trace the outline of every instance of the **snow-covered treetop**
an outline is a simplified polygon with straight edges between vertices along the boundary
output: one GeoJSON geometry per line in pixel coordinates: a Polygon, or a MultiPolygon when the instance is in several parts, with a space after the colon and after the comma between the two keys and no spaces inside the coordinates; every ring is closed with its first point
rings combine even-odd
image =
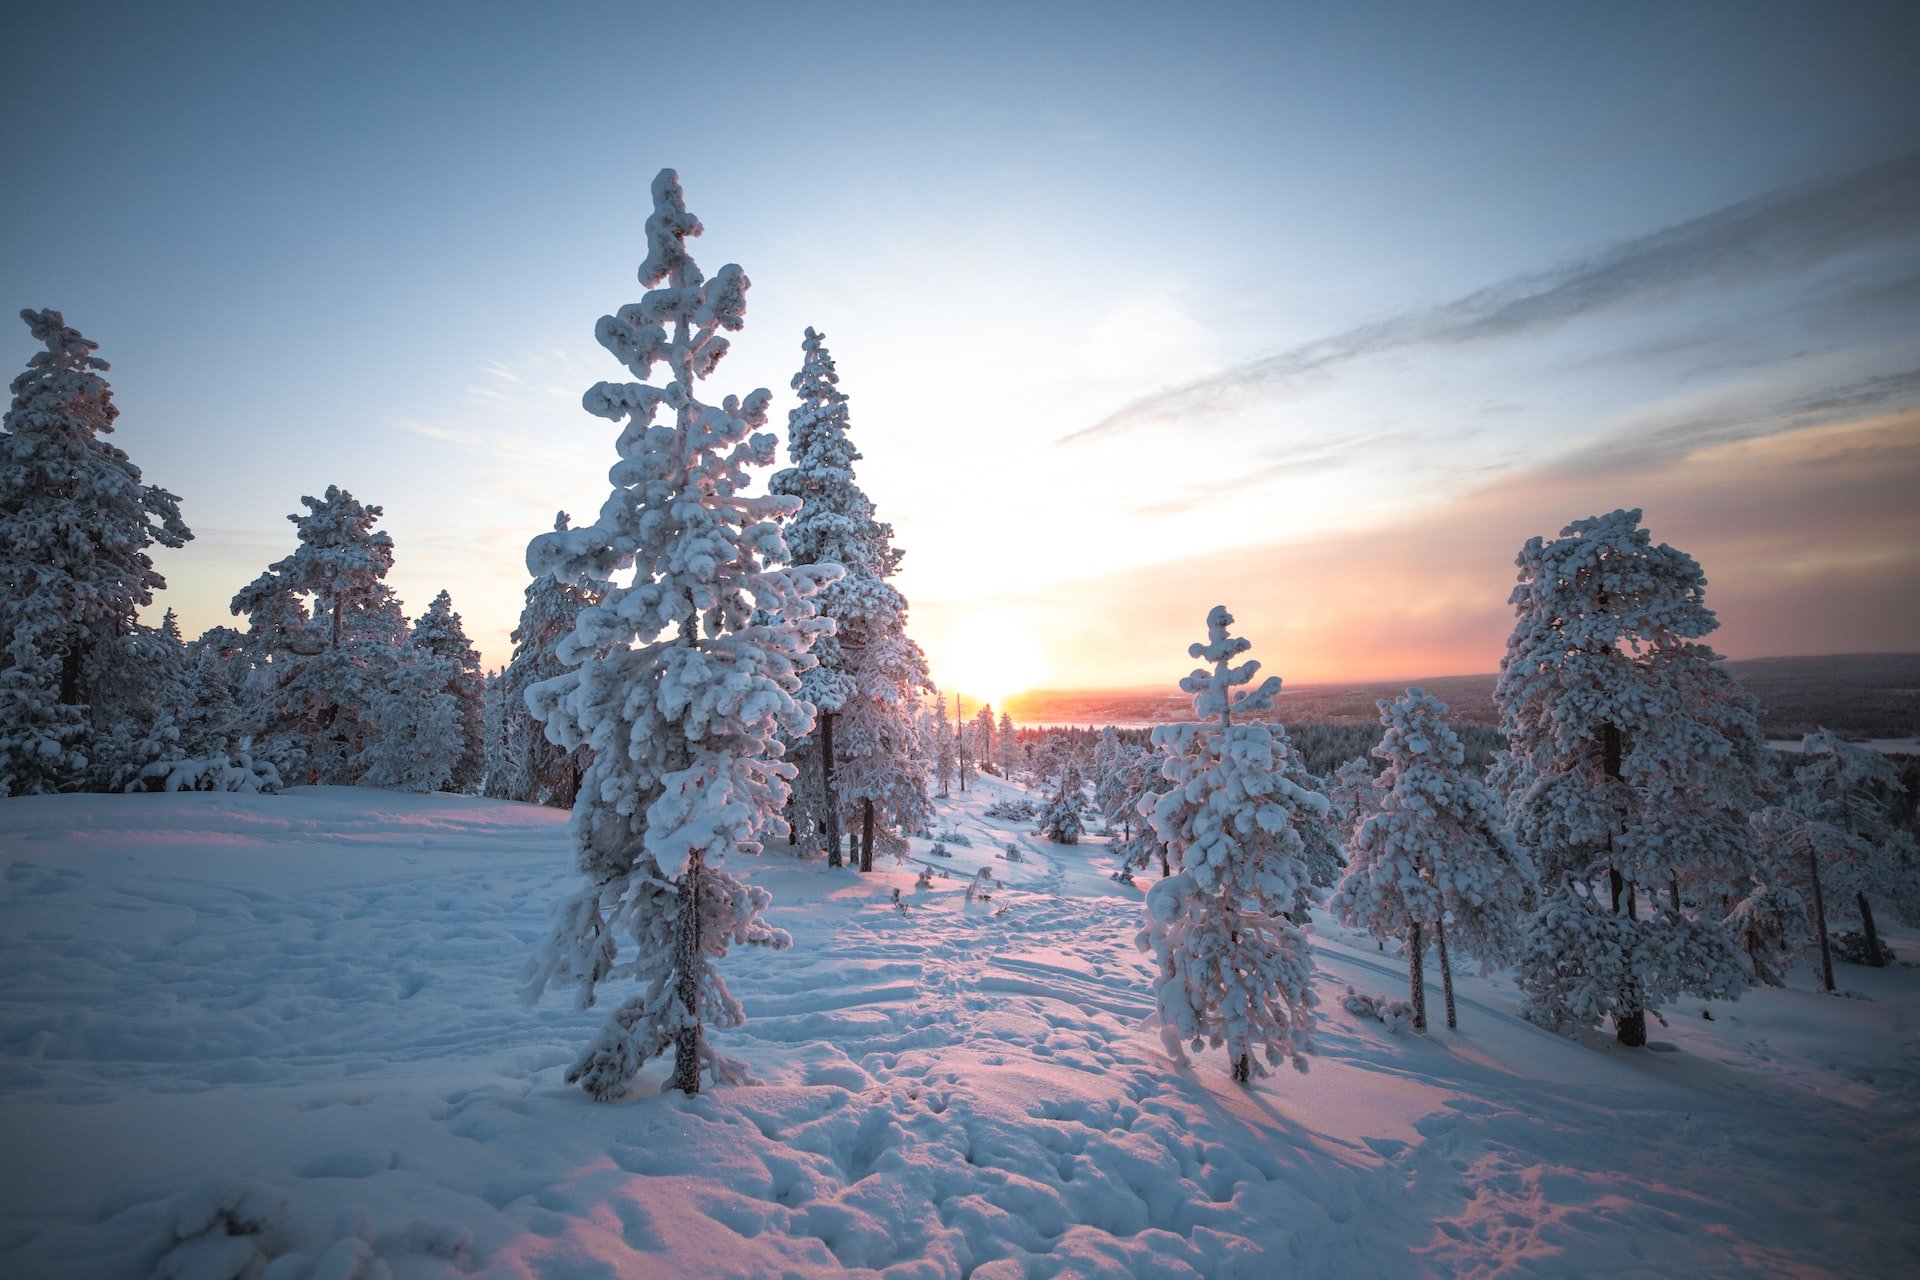
{"type": "Polygon", "coordinates": [[[1804,735],[1802,757],[1790,802],[1791,808],[1809,818],[1831,822],[1839,826],[1864,825],[1876,829],[1886,826],[1886,815],[1875,811],[1887,808],[1888,802],[1905,791],[1898,769],[1881,752],[1843,740],[1826,728],[1804,735]]]}
{"type": "Polygon", "coordinates": [[[1460,767],[1464,762],[1464,750],[1452,728],[1443,720],[1449,709],[1444,702],[1416,687],[1410,687],[1401,698],[1390,702],[1386,698],[1375,701],[1384,730],[1382,740],[1369,753],[1385,761],[1392,776],[1383,784],[1391,788],[1392,780],[1420,762],[1437,762],[1460,767]]]}
{"type": "Polygon", "coordinates": [[[709,376],[728,346],[718,332],[742,328],[749,279],[731,263],[708,281],[687,252],[685,241],[703,228],[687,210],[675,171],[662,170],[653,183],[654,209],[647,222],[649,253],[639,272],[643,284],[667,283],[598,322],[595,336],[642,379],[663,362],[672,378],[664,387],[600,382],[586,392],[582,405],[594,415],[628,423],[615,443],[620,459],[608,472],[613,488],[594,525],[540,535],[528,547],[528,571],[561,581],[610,580],[630,565],[638,569],[631,586],[611,589],[598,605],[584,611],[568,644],[576,656],[607,645],[646,642],[668,629],[698,626],[711,637],[748,627],[757,603],[772,610],[809,593],[798,584],[831,582],[835,570],[805,567],[780,574],[762,572],[762,564],[788,558],[779,522],[798,508],[797,500],[777,494],[748,498],[749,469],[773,463],[778,440],[763,428],[772,396],[763,388],[709,407],[695,398],[695,383],[709,376]],[[676,414],[672,426],[653,421],[663,405],[676,414]]]}
{"type": "Polygon", "coordinates": [[[1755,807],[1768,753],[1757,728],[1755,702],[1719,665],[1719,655],[1699,640],[1718,625],[1704,601],[1706,578],[1693,558],[1651,538],[1639,525],[1639,510],[1619,510],[1569,524],[1556,540],[1531,539],[1519,554],[1519,582],[1511,597],[1517,616],[1494,692],[1509,747],[1491,771],[1523,842],[1533,849],[1549,879],[1582,875],[1602,865],[1634,879],[1696,891],[1702,901],[1732,891],[1747,870],[1751,841],[1745,817],[1755,807]]]}
{"type": "Polygon", "coordinates": [[[449,659],[465,670],[478,671],[480,658],[464,631],[461,616],[453,609],[449,591],[443,589],[431,603],[427,611],[415,621],[412,633],[413,642],[439,657],[449,659]]]}
{"type": "Polygon", "coordinates": [[[1519,628],[1510,647],[1547,646],[1546,658],[1574,649],[1606,649],[1623,642],[1635,654],[1647,646],[1703,637],[1718,625],[1704,601],[1706,578],[1694,558],[1664,543],[1657,545],[1640,525],[1641,509],[1618,509],[1605,515],[1573,521],[1552,542],[1537,536],[1528,541],[1515,561],[1521,573],[1509,600],[1526,625],[1524,641],[1519,628]]]}
{"type": "MultiPolygon", "coordinates": [[[[737,264],[727,264],[708,282],[686,249],[686,239],[702,234],[702,223],[686,209],[677,173],[664,168],[651,184],[654,207],[646,223],[649,252],[638,273],[641,284],[652,286],[639,302],[623,306],[615,315],[602,317],[596,327],[596,338],[640,379],[650,378],[654,364],[665,360],[683,387],[710,375],[730,345],[719,331],[737,331],[743,326],[749,280],[737,264]]],[[[586,393],[584,403],[591,413],[616,420],[631,414],[636,424],[646,421],[667,392],[644,386],[600,383],[586,393]]],[[[753,393],[761,398],[760,419],[768,392],[753,393]]]]}
{"type": "Polygon", "coordinates": [[[892,526],[874,518],[874,505],[856,482],[853,466],[862,456],[849,439],[848,397],[838,389],[838,375],[822,334],[809,326],[803,340],[803,366],[790,383],[799,396],[799,405],[789,413],[788,453],[793,465],[773,476],[770,490],[803,499],[803,507],[788,529],[789,546],[796,563],[832,561],[844,565],[852,576],[884,580],[896,571],[901,554],[891,547],[892,526]]]}
{"type": "Polygon", "coordinates": [[[233,613],[250,615],[255,633],[297,633],[308,616],[294,608],[294,597],[311,596],[316,613],[333,613],[336,630],[348,623],[372,623],[380,632],[387,629],[385,614],[396,607],[383,581],[395,562],[391,535],[373,528],[383,514],[383,507],[361,503],[351,492],[330,484],[322,497],[301,496],[306,513],[286,516],[297,530],[298,546],[235,596],[230,606],[233,613]]]}
{"type": "Polygon", "coordinates": [[[110,433],[118,413],[108,384],[96,374],[111,369],[108,362],[93,355],[99,346],[66,323],[60,311],[23,309],[20,314],[35,341],[43,343],[48,350],[32,355],[24,372],[13,379],[14,413],[9,415],[8,430],[18,430],[14,414],[31,414],[55,403],[61,407],[64,420],[91,433],[110,433]]]}
{"type": "Polygon", "coordinates": [[[98,438],[112,431],[118,412],[103,374],[109,363],[93,355],[98,345],[67,324],[59,311],[28,309],[19,313],[35,339],[46,346],[11,383],[12,401],[0,429],[0,541],[9,559],[41,566],[34,591],[58,595],[67,622],[91,628],[121,625],[165,583],[143,551],[153,543],[177,549],[193,537],[181,517],[177,495],[142,481],[141,472],[122,450],[98,438]]]}
{"type": "Polygon", "coordinates": [[[1193,695],[1195,714],[1204,719],[1219,718],[1223,724],[1231,724],[1233,713],[1270,711],[1283,683],[1278,676],[1269,677],[1256,688],[1235,694],[1235,688],[1252,682],[1261,664],[1252,659],[1236,668],[1230,665],[1232,659],[1251,648],[1251,642],[1244,637],[1229,636],[1228,629],[1234,620],[1223,605],[1215,605],[1207,616],[1209,640],[1204,643],[1196,642],[1189,647],[1189,657],[1213,662],[1212,669],[1196,669],[1178,683],[1182,691],[1193,695]]]}

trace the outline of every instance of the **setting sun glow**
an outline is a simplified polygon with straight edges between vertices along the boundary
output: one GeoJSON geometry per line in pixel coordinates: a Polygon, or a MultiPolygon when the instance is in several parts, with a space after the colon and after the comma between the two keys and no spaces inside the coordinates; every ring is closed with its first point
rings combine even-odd
{"type": "Polygon", "coordinates": [[[1045,648],[1020,621],[1007,612],[992,612],[968,616],[947,632],[930,656],[936,681],[947,694],[959,693],[972,704],[989,703],[1000,708],[1008,696],[1031,689],[1052,674],[1045,648]]]}

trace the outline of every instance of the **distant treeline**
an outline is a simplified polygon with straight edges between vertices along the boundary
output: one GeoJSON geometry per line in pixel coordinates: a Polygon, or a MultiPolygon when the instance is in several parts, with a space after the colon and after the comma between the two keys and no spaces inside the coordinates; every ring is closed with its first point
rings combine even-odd
{"type": "MultiPolygon", "coordinates": [[[[1377,719],[1372,722],[1287,724],[1286,732],[1310,772],[1325,778],[1348,761],[1359,757],[1371,761],[1370,752],[1381,741],[1382,729],[1377,719]]],[[[1505,739],[1496,728],[1488,725],[1464,723],[1454,725],[1466,754],[1466,766],[1483,774],[1495,753],[1505,747],[1505,739]]],[[[1030,756],[1044,738],[1059,738],[1071,743],[1074,754],[1083,761],[1090,760],[1100,730],[1088,727],[1058,727],[1041,729],[1019,729],[1018,738],[1030,756]]],[[[1151,729],[1143,728],[1116,729],[1120,741],[1139,747],[1150,746],[1151,729]]]]}
{"type": "MultiPolygon", "coordinates": [[[[1745,660],[1727,663],[1728,670],[1762,703],[1761,730],[1771,740],[1795,739],[1822,727],[1854,740],[1920,737],[1920,654],[1869,654],[1745,660]]],[[[1496,677],[1490,674],[1348,684],[1289,685],[1281,695],[1274,715],[1304,747],[1302,731],[1305,726],[1370,726],[1378,739],[1377,700],[1398,698],[1411,683],[1447,702],[1450,721],[1458,728],[1498,725],[1492,694],[1496,677]]],[[[1035,692],[1011,700],[1009,707],[1017,723],[1089,724],[1174,722],[1189,715],[1189,697],[1173,689],[1164,691],[1035,692]]]]}

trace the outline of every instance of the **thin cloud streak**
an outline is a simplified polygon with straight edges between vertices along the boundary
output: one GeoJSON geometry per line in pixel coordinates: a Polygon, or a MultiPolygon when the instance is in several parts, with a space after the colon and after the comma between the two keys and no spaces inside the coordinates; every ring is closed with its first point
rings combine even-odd
{"type": "Polygon", "coordinates": [[[1768,412],[1759,414],[1735,412],[1711,416],[1689,416],[1672,423],[1600,440],[1561,456],[1550,465],[1552,470],[1575,475],[1618,474],[1646,470],[1719,446],[1828,426],[1836,422],[1920,410],[1920,368],[1831,387],[1789,401],[1768,412]]]}
{"type": "Polygon", "coordinates": [[[1853,251],[1920,235],[1920,152],[1868,167],[1840,178],[1785,187],[1619,245],[1555,269],[1508,279],[1440,306],[1365,325],[1137,398],[1099,421],[1055,440],[1057,445],[1086,444],[1134,425],[1220,413],[1257,398],[1274,396],[1302,377],[1380,353],[1421,345],[1455,345],[1543,332],[1600,310],[1672,297],[1687,292],[1793,275],[1853,251]]]}

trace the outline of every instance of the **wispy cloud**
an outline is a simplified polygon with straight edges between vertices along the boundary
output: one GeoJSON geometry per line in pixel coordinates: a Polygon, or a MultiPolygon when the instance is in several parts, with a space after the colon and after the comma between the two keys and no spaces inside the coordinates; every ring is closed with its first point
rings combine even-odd
{"type": "Polygon", "coordinates": [[[1884,243],[1920,237],[1920,152],[1831,179],[1779,189],[1613,247],[1550,270],[1511,278],[1433,308],[1407,313],[1306,343],[1140,397],[1091,425],[1059,438],[1058,445],[1090,442],[1142,423],[1212,415],[1282,393],[1303,378],[1373,355],[1420,345],[1457,345],[1543,332],[1597,311],[1797,274],[1847,253],[1884,243]]]}
{"type": "Polygon", "coordinates": [[[1295,478],[1365,464],[1367,458],[1382,450],[1413,447],[1422,441],[1418,431],[1381,431],[1357,434],[1343,439],[1324,440],[1302,451],[1287,449],[1267,449],[1261,461],[1160,499],[1132,504],[1127,509],[1133,514],[1146,517],[1162,517],[1183,514],[1219,500],[1225,494],[1259,488],[1281,477],[1295,478]]]}
{"type": "Polygon", "coordinates": [[[1920,411],[1920,367],[1828,387],[1794,397],[1759,412],[1732,410],[1717,414],[1691,414],[1604,438],[1558,458],[1552,466],[1563,472],[1591,474],[1642,471],[1720,446],[1880,415],[1920,411]]]}

